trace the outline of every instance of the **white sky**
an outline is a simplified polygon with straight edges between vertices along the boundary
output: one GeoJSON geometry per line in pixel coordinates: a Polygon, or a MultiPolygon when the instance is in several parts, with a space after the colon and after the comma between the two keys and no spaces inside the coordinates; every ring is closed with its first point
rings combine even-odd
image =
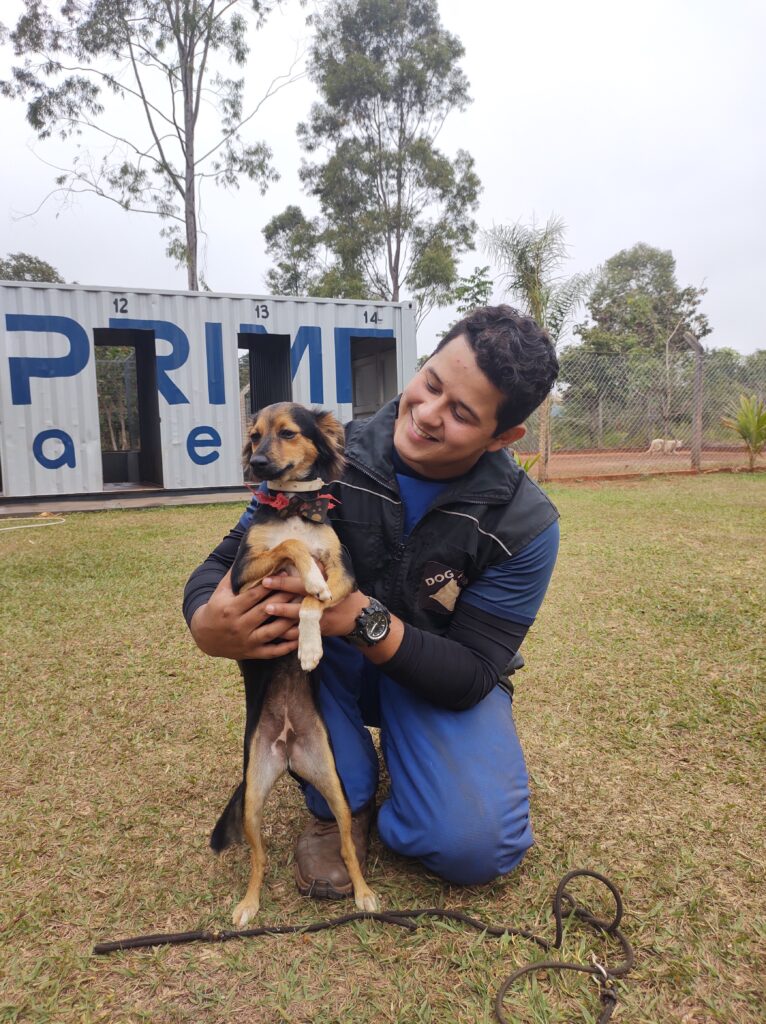
{"type": "MultiPolygon", "coordinates": [[[[465,113],[450,116],[438,142],[446,154],[464,146],[474,157],[483,188],[477,220],[482,227],[557,214],[566,219],[571,255],[567,273],[588,270],[638,241],[674,251],[679,284],[708,287],[702,307],[715,330],[705,344],[747,352],[766,347],[766,333],[760,321],[766,275],[766,168],[764,133],[766,6],[761,0],[577,0],[536,0],[535,4],[494,0],[439,0],[443,24],[465,44],[464,67],[474,101],[465,113]]],[[[55,172],[38,158],[65,165],[75,143],[38,142],[25,120],[23,103],[0,99],[4,159],[0,163],[0,254],[24,250],[52,263],[67,281],[116,287],[185,288],[185,274],[166,257],[157,219],[127,212],[102,199],[86,195],[64,209],[52,199],[32,217],[20,216],[35,209],[52,186],[55,172]]],[[[268,262],[260,229],[290,202],[316,212],[302,192],[297,174],[301,158],[294,131],[315,97],[313,86],[304,79],[271,98],[251,123],[251,137],[268,141],[282,179],[263,196],[249,183],[234,193],[209,188],[203,199],[207,243],[203,273],[214,291],[262,294],[268,262]]],[[[273,77],[285,71],[308,34],[297,0],[288,0],[253,40],[247,76],[249,94],[257,100],[273,77]]],[[[418,331],[419,353],[432,351],[440,331],[454,318],[451,309],[432,312],[418,331]]],[[[3,0],[1,17],[7,26],[15,24],[19,0],[3,0]]],[[[463,259],[464,274],[490,261],[478,250],[463,259]]],[[[0,77],[7,77],[12,54],[0,48],[0,77]]],[[[113,111],[115,127],[130,122],[121,103],[113,111]]]]}

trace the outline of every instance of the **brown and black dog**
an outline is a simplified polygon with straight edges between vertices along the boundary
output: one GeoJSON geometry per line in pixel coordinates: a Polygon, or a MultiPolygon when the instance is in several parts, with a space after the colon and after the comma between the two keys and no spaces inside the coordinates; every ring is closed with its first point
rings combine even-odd
{"type": "Polygon", "coordinates": [[[215,826],[209,843],[217,853],[246,836],[251,852],[251,875],[246,895],[233,912],[234,925],[244,928],[258,912],[265,865],[261,826],[264,803],[276,780],[288,769],[312,785],[323,795],[339,824],[341,853],[351,879],[357,908],[368,911],[378,910],[377,899],[363,878],[351,834],[351,813],[337,773],[328,737],[315,700],[313,672],[322,656],[320,621],[323,610],[339,602],[356,588],[354,580],[338,538],[325,517],[332,497],[324,492],[326,483],[339,476],[343,468],[343,427],[330,413],[291,403],[281,403],[264,408],[253,418],[243,456],[246,480],[268,483],[268,490],[254,492],[261,505],[240,545],[231,574],[234,592],[257,585],[264,577],[282,572],[300,576],[307,592],[299,612],[299,651],[276,659],[240,661],[246,696],[246,716],[243,779],[215,826]],[[326,580],[315,561],[319,560],[325,568],[326,580]]]}

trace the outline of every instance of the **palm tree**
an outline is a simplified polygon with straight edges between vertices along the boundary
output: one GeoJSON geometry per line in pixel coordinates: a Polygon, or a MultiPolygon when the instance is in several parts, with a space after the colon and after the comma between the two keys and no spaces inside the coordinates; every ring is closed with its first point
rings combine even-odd
{"type": "MultiPolygon", "coordinates": [[[[499,277],[507,294],[512,295],[526,313],[547,331],[556,346],[576,310],[591,289],[596,273],[577,274],[565,279],[560,275],[561,267],[569,257],[565,239],[566,225],[562,218],[552,215],[543,227],[518,223],[512,226],[497,225],[481,233],[482,246],[500,269],[499,277]]],[[[551,398],[549,394],[540,410],[539,446],[541,455],[538,471],[538,480],[546,481],[550,450],[550,420],[551,398]]]]}
{"type": "Polygon", "coordinates": [[[748,453],[750,472],[754,471],[757,456],[761,454],[766,446],[766,405],[755,395],[750,396],[741,395],[739,408],[734,416],[721,418],[722,424],[739,435],[745,443],[748,453]]]}

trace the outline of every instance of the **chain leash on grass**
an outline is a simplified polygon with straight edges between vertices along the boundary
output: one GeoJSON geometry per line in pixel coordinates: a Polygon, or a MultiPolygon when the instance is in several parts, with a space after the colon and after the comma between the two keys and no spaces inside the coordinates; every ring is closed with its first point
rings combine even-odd
{"type": "Polygon", "coordinates": [[[602,1011],[596,1024],[607,1024],[618,1002],[615,980],[624,978],[634,966],[635,958],[631,944],[619,928],[623,914],[622,898],[617,888],[608,878],[594,871],[576,869],[566,874],[558,884],[553,901],[555,936],[552,942],[525,929],[489,925],[460,911],[435,908],[398,910],[379,913],[358,912],[306,925],[270,925],[250,929],[152,934],[95,944],[93,954],[100,955],[133,949],[200,942],[219,942],[270,935],[309,934],[341,926],[356,921],[376,921],[414,931],[418,930],[420,918],[434,918],[459,922],[494,937],[509,935],[521,937],[533,942],[546,951],[560,949],[563,941],[564,919],[573,916],[589,926],[598,934],[603,934],[618,940],[625,959],[615,967],[606,967],[595,959],[588,965],[550,960],[534,962],[515,971],[502,982],[495,999],[495,1013],[501,1024],[514,1024],[519,1018],[507,1016],[504,1005],[508,992],[518,979],[530,973],[568,970],[593,975],[599,986],[602,1011]],[[578,876],[594,878],[608,888],[615,901],[615,913],[611,921],[599,918],[577,903],[565,887],[578,876]]]}

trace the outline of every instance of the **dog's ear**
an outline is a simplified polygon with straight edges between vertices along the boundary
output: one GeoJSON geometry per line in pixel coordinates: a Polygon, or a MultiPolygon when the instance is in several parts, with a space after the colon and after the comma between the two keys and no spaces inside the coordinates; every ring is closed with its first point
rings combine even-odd
{"type": "Polygon", "coordinates": [[[252,446],[249,434],[249,431],[255,422],[256,417],[252,417],[248,426],[248,435],[242,448],[241,459],[243,471],[243,475],[245,482],[253,482],[252,472],[252,468],[250,464],[250,460],[252,455],[252,446]]]}
{"type": "Polygon", "coordinates": [[[312,410],[316,427],[316,434],[312,439],[318,451],[317,470],[319,476],[326,482],[338,479],[342,474],[345,464],[344,452],[345,438],[345,432],[343,426],[332,413],[322,410],[312,410]]]}

